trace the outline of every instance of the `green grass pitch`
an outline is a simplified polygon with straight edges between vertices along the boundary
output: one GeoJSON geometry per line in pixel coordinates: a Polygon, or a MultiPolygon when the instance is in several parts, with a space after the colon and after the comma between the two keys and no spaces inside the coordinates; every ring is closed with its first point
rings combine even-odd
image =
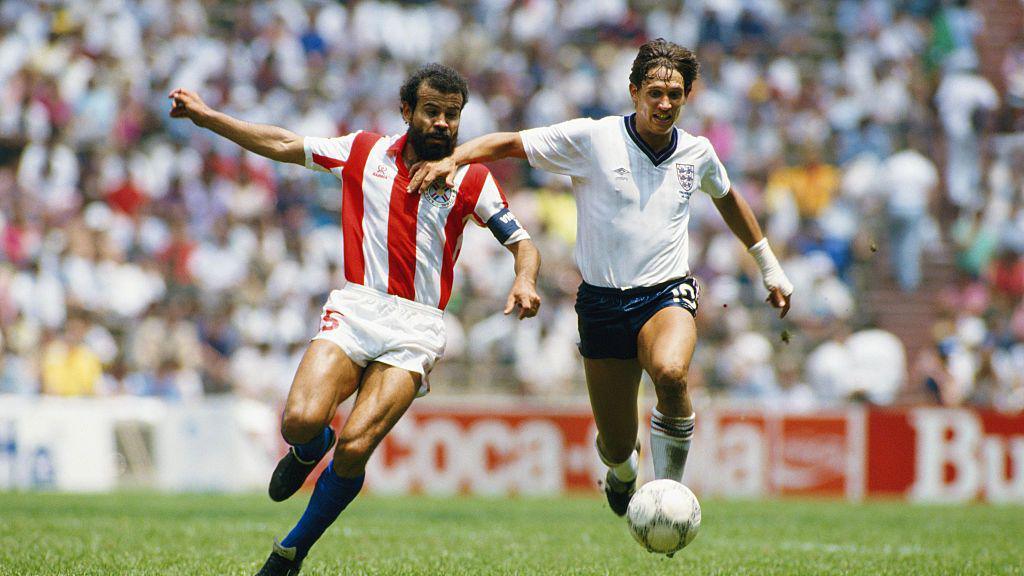
{"type": "MultiPolygon", "coordinates": [[[[989,506],[916,506],[895,502],[852,504],[831,501],[703,502],[702,532],[690,546],[671,559],[646,553],[632,540],[625,525],[596,496],[558,499],[402,498],[360,497],[313,549],[302,575],[518,575],[887,574],[1024,574],[1024,508],[989,506]]],[[[287,532],[306,504],[305,494],[279,505],[262,496],[120,494],[93,496],[28,493],[0,493],[0,575],[252,575],[264,561],[273,538],[287,532]]]]}

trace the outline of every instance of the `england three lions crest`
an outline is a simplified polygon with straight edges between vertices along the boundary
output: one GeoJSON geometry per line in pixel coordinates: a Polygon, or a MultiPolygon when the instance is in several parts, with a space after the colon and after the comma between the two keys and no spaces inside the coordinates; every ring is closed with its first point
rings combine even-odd
{"type": "Polygon", "coordinates": [[[691,164],[686,164],[676,163],[675,166],[678,180],[684,192],[690,192],[693,190],[695,179],[695,167],[691,164]]]}

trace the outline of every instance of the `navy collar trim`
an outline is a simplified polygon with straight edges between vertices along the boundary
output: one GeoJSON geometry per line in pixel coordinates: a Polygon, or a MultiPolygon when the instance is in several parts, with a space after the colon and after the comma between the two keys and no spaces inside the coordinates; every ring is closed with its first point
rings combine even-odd
{"type": "Polygon", "coordinates": [[[675,152],[678,142],[678,131],[673,129],[670,142],[666,147],[659,151],[654,151],[640,136],[636,129],[636,114],[634,113],[623,117],[627,134],[637,146],[651,161],[655,167],[669,159],[675,152]]]}

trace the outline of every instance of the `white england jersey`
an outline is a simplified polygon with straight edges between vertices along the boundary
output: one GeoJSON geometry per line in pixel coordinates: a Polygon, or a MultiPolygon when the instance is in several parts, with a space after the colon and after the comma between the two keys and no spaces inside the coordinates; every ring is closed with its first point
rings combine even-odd
{"type": "Polygon", "coordinates": [[[406,135],[383,136],[363,131],[336,138],[304,138],[305,167],[332,174],[342,181],[341,227],[343,234],[345,277],[347,281],[444,310],[451,294],[454,265],[460,251],[464,226],[471,219],[481,226],[488,226],[497,239],[507,245],[530,237],[508,209],[507,201],[486,167],[478,164],[460,167],[456,174],[454,189],[442,190],[433,188],[422,194],[406,193],[409,176],[401,155],[406,135]]]}
{"type": "Polygon", "coordinates": [[[690,197],[697,189],[717,199],[727,194],[731,185],[725,169],[708,140],[676,129],[666,150],[653,151],[635,131],[635,115],[606,117],[599,120],[576,119],[546,127],[524,130],[520,134],[529,162],[533,167],[570,176],[576,200],[578,225],[575,259],[585,282],[596,286],[622,288],[648,286],[688,275],[688,231],[690,197]]]}

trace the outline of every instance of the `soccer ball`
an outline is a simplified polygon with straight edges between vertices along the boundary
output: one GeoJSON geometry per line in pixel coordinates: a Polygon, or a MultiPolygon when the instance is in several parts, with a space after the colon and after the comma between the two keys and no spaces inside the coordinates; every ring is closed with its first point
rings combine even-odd
{"type": "Polygon", "coordinates": [[[701,512],[699,502],[691,490],[681,483],[666,478],[652,481],[640,487],[630,501],[627,511],[629,529],[635,539],[650,552],[671,555],[688,545],[697,535],[701,522],[701,512]]]}

